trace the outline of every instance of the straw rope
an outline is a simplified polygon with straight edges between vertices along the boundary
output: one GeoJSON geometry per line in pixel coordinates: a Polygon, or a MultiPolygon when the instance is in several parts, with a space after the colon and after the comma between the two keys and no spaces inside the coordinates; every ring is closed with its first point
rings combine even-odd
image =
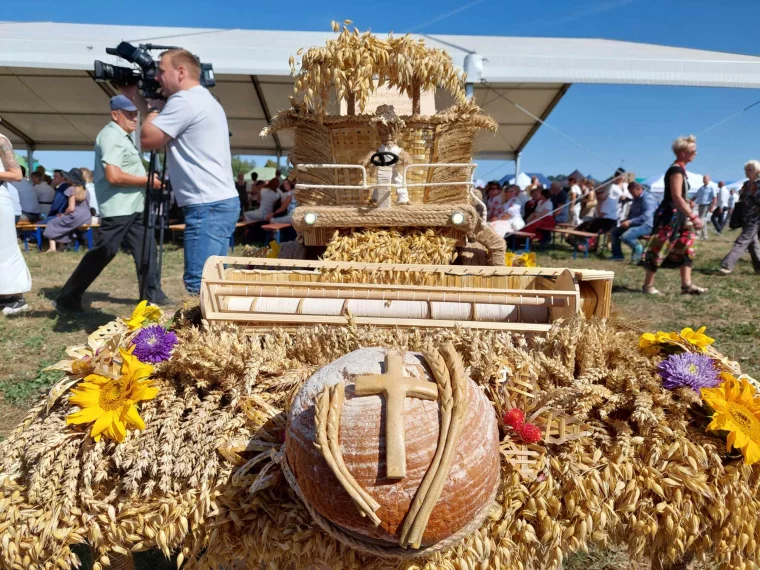
{"type": "Polygon", "coordinates": [[[454,227],[464,232],[469,232],[474,229],[479,218],[473,207],[465,204],[455,206],[449,205],[419,205],[404,207],[397,207],[386,209],[351,207],[297,207],[293,213],[292,225],[298,232],[317,227],[339,228],[354,227],[360,228],[367,227],[382,228],[405,227],[454,227]],[[458,226],[451,226],[450,217],[455,211],[460,212],[464,215],[464,222],[458,226]],[[308,213],[317,213],[317,219],[315,224],[309,225],[305,223],[304,216],[308,213]]]}

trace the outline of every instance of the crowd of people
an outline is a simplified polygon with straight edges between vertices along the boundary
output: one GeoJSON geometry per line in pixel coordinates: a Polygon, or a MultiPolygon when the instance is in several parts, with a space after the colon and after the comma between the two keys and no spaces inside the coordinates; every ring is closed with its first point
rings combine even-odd
{"type": "Polygon", "coordinates": [[[714,186],[709,175],[704,176],[702,185],[691,198],[686,166],[696,155],[696,137],[690,136],[677,138],[671,146],[676,159],[665,175],[663,196],[654,195],[622,170],[617,170],[611,179],[600,184],[570,176],[565,184],[554,180],[546,189],[534,175],[526,189],[510,183],[503,185],[496,181],[487,182],[482,190],[486,201],[488,221],[493,230],[505,238],[520,231],[536,235],[541,245],[551,240],[551,232],[559,225],[585,234],[569,235],[565,240],[573,247],[596,250],[600,236],[609,235],[613,261],[625,261],[623,244],[631,250],[630,263],[642,265],[646,271],[642,291],[647,294],[661,294],[654,286],[656,272],[662,267],[678,267],[681,272],[681,293],[696,295],[707,293],[709,289],[692,284],[691,275],[695,241],[709,239],[708,225],[712,224],[717,234],[722,235],[726,226],[743,229],[731,250],[721,262],[720,273],[730,275],[741,255],[749,249],[755,273],[760,273],[760,161],[750,161],[744,166],[747,179],[740,191],[729,189],[723,181],[714,186]]]}
{"type": "MultiPolygon", "coordinates": [[[[29,309],[22,295],[31,288],[31,278],[16,240],[16,223],[44,220],[50,252],[69,242],[77,229],[98,219],[101,228],[94,248],[89,250],[62,288],[54,304],[59,312],[80,313],[83,294],[121,248],[133,255],[141,297],[158,305],[170,302],[162,290],[156,262],[157,251],[145,224],[144,210],[147,187],[161,188],[164,181],[155,175],[150,179],[131,135],[137,130],[138,113],[142,114],[141,143],[143,150],[166,148],[173,203],[184,223],[184,284],[188,293],[199,294],[203,266],[210,255],[225,255],[237,221],[290,223],[296,205],[293,184],[278,170],[272,180],[262,181],[254,171],[248,181],[242,172],[233,180],[227,121],[221,106],[200,84],[196,58],[183,50],[170,50],[162,54],[157,77],[170,97],[160,109],[148,105],[133,85],[110,100],[111,119],[96,138],[94,172],[86,168],[54,171],[50,176],[40,167],[27,178],[25,168],[17,163],[10,140],[0,135],[0,304],[7,315],[29,309]]],[[[609,235],[613,261],[625,261],[624,245],[630,249],[630,261],[645,266],[643,293],[660,295],[654,284],[656,273],[662,267],[680,267],[683,293],[699,295],[708,291],[692,283],[691,276],[695,240],[709,238],[708,223],[721,235],[726,225],[743,230],[721,264],[720,273],[730,274],[743,253],[749,248],[754,270],[760,274],[760,161],[750,161],[744,166],[748,180],[737,195],[722,182],[714,186],[707,175],[694,197],[690,199],[686,165],[696,157],[696,137],[678,137],[672,146],[676,161],[666,172],[661,200],[620,169],[603,184],[572,175],[564,184],[553,180],[546,189],[535,176],[526,188],[492,181],[482,187],[489,225],[504,238],[521,231],[537,235],[540,244],[545,244],[559,224],[575,230],[566,239],[574,247],[596,250],[600,236],[609,235]]]]}

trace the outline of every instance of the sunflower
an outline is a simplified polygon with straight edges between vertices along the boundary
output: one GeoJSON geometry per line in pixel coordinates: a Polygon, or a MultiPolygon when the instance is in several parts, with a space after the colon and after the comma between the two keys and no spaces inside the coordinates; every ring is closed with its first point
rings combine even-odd
{"type": "Polygon", "coordinates": [[[71,404],[78,406],[82,409],[66,417],[67,424],[82,424],[94,422],[91,433],[96,442],[103,435],[118,442],[124,441],[127,428],[145,429],[145,425],[135,405],[138,402],[152,399],[158,394],[158,390],[148,378],[153,372],[152,366],[142,363],[128,351],[119,348],[122,359],[121,375],[117,378],[110,378],[96,374],[89,375],[76,388],[71,390],[72,396],[68,399],[71,404]]]}
{"type": "Polygon", "coordinates": [[[714,339],[704,334],[706,327],[704,326],[695,331],[689,327],[682,329],[680,336],[692,346],[696,347],[703,351],[708,346],[714,343],[714,339]]]}
{"type": "Polygon", "coordinates": [[[144,300],[139,303],[126,323],[130,330],[141,328],[148,323],[158,322],[162,315],[162,312],[160,308],[153,306],[148,306],[147,301],[144,300]]]}
{"type": "Polygon", "coordinates": [[[756,391],[746,378],[737,379],[724,372],[721,377],[726,379],[721,385],[715,388],[703,388],[701,392],[702,398],[714,411],[711,422],[707,427],[707,431],[728,431],[727,442],[727,452],[733,447],[741,450],[746,464],[751,465],[760,459],[760,399],[755,399],[756,391]]]}

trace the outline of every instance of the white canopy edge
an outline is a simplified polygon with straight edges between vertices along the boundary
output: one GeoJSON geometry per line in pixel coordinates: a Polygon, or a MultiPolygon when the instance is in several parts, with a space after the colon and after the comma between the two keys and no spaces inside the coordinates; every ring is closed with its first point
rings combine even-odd
{"type": "MultiPolygon", "coordinates": [[[[289,151],[293,138],[286,133],[264,139],[257,136],[272,115],[288,107],[293,85],[287,60],[301,48],[323,45],[334,33],[288,31],[115,26],[44,22],[24,23],[0,22],[0,127],[0,132],[9,132],[15,142],[41,149],[90,149],[99,128],[107,118],[107,98],[112,92],[110,85],[95,85],[90,77],[95,59],[119,65],[129,64],[104,52],[106,47],[114,47],[121,41],[175,45],[188,49],[213,66],[219,84],[215,91],[227,112],[232,133],[232,151],[247,154],[277,154],[289,151]]],[[[463,67],[467,53],[476,53],[484,58],[482,78],[475,88],[476,100],[500,125],[497,135],[483,134],[478,139],[476,147],[478,158],[515,159],[539,127],[541,123],[517,108],[516,103],[544,121],[572,83],[674,85],[737,88],[760,88],[760,57],[597,39],[577,39],[426,35],[427,44],[448,50],[457,66],[463,67]]],[[[446,95],[438,93],[437,104],[439,110],[452,102],[446,95]]]]}

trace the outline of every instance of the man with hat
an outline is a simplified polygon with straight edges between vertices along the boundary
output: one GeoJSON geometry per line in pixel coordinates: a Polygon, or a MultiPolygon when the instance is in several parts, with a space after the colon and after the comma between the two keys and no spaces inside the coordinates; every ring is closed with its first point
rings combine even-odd
{"type": "MultiPolygon", "coordinates": [[[[66,312],[80,312],[83,294],[122,247],[133,255],[139,279],[146,228],[144,222],[145,189],[148,183],[147,173],[131,135],[137,128],[138,110],[124,95],[117,95],[110,100],[111,120],[97,136],[95,146],[94,185],[100,213],[100,233],[95,247],[87,253],[64,286],[55,302],[56,309],[66,312]]],[[[158,304],[166,303],[167,299],[162,291],[156,267],[156,252],[155,247],[150,251],[149,271],[146,295],[148,301],[158,304]]],[[[155,188],[160,187],[160,181],[156,178],[152,182],[155,188]]]]}

